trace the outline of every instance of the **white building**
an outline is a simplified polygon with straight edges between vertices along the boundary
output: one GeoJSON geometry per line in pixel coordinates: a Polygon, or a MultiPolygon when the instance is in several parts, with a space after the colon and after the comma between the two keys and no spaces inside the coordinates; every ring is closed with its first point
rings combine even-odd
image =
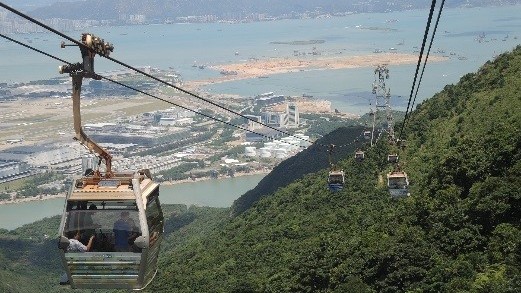
{"type": "Polygon", "coordinates": [[[85,174],[86,170],[90,169],[92,170],[96,170],[98,165],[99,160],[95,155],[91,154],[87,154],[82,157],[82,174],[85,174]]]}
{"type": "Polygon", "coordinates": [[[297,105],[294,103],[288,103],[286,109],[286,122],[284,126],[288,127],[289,128],[295,128],[299,127],[299,113],[297,105]]]}

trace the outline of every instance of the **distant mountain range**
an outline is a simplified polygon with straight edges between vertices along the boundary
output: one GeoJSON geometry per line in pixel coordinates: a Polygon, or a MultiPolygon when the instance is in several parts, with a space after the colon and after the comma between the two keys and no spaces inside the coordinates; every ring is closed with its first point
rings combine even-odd
{"type": "MultiPolygon", "coordinates": [[[[419,0],[388,1],[384,0],[347,0],[343,1],[333,0],[268,0],[264,1],[252,0],[111,0],[61,1],[45,0],[41,1],[31,0],[23,0],[19,1],[6,1],[16,6],[24,5],[26,7],[38,7],[29,13],[40,18],[88,19],[97,20],[116,20],[124,18],[130,15],[144,15],[148,21],[174,20],[178,17],[212,15],[222,19],[242,19],[254,14],[263,14],[274,17],[284,16],[285,17],[298,16],[303,13],[330,14],[353,12],[381,12],[425,8],[429,7],[431,1],[419,0]]],[[[467,6],[482,6],[512,4],[521,3],[521,0],[453,0],[446,3],[448,7],[467,6]]]]}
{"type": "MultiPolygon", "coordinates": [[[[59,1],[55,0],[4,0],[2,2],[13,7],[17,9],[20,9],[24,11],[31,11],[38,8],[43,7],[49,6],[59,1]]],[[[79,0],[77,0],[60,0],[60,2],[75,2],[79,0]]]]}

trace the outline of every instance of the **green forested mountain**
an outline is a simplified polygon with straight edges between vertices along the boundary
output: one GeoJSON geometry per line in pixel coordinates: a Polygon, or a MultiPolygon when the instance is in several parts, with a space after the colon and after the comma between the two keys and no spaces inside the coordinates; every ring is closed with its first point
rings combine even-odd
{"type": "MultiPolygon", "coordinates": [[[[367,151],[367,159],[360,165],[349,157],[341,163],[347,174],[347,186],[342,192],[331,193],[325,188],[326,171],[308,175],[262,199],[237,217],[223,220],[213,232],[194,241],[189,240],[164,254],[161,273],[151,287],[151,291],[173,289],[178,292],[477,292],[521,292],[521,231],[520,227],[521,183],[521,132],[521,46],[484,65],[477,73],[464,76],[458,84],[448,86],[436,96],[420,105],[412,114],[404,131],[409,145],[401,155],[402,166],[408,173],[412,184],[411,197],[392,201],[384,185],[384,177],[391,167],[386,161],[386,155],[395,150],[383,140],[367,151]]],[[[183,235],[174,233],[172,239],[183,235]]]]}
{"type": "MultiPolygon", "coordinates": [[[[404,131],[409,146],[400,153],[401,167],[408,173],[411,184],[411,197],[395,200],[391,199],[385,185],[385,175],[393,167],[386,162],[387,153],[398,151],[382,139],[374,147],[366,149],[366,160],[359,164],[348,154],[339,163],[346,173],[346,186],[341,192],[331,193],[326,188],[326,169],[311,173],[259,200],[234,217],[229,216],[230,209],[190,208],[165,206],[167,236],[160,259],[160,269],[156,278],[146,291],[151,292],[521,292],[521,150],[521,46],[486,64],[476,73],[465,75],[458,84],[446,86],[444,90],[422,104],[411,114],[404,131]]],[[[52,219],[12,231],[0,233],[0,292],[28,292],[37,287],[56,292],[62,290],[53,284],[60,273],[55,255],[55,240],[35,239],[46,227],[57,225],[57,220],[52,219]]],[[[293,167],[289,164],[285,172],[291,172],[293,167]]]]}

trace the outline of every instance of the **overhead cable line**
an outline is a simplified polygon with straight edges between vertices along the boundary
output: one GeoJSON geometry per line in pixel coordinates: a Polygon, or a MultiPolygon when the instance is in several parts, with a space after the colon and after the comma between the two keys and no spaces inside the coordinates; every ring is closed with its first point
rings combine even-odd
{"type": "MultiPolygon", "coordinates": [[[[258,121],[244,115],[212,101],[182,88],[178,87],[173,84],[156,77],[132,66],[111,57],[103,54],[98,54],[101,56],[111,61],[141,74],[186,94],[196,98],[204,101],[214,106],[231,113],[239,116],[248,120],[256,123],[289,136],[294,136],[286,131],[281,130],[277,128],[258,121]]],[[[84,47],[93,52],[92,48],[87,47],[86,45],[39,21],[34,18],[27,15],[1,2],[0,1],[0,6],[25,19],[38,25],[45,29],[58,35],[63,38],[68,40],[81,47],[84,47]]],[[[314,142],[306,139],[298,138],[299,139],[313,144],[314,142]]]]}
{"type": "MultiPolygon", "coordinates": [[[[171,101],[165,99],[140,90],[133,87],[117,81],[110,78],[106,77],[96,74],[100,78],[111,82],[140,93],[158,100],[160,100],[186,110],[213,120],[234,127],[251,133],[256,134],[269,139],[274,139],[271,137],[266,135],[228,122],[220,119],[198,111],[189,108],[175,103],[171,101]]],[[[36,48],[26,44],[4,35],[0,33],[0,37],[2,37],[17,44],[39,53],[66,64],[71,65],[73,64],[56,56],[47,53],[36,48]]]]}
{"type": "Polygon", "coordinates": [[[432,17],[436,3],[436,0],[432,0],[431,6],[427,23],[420,52],[416,69],[412,86],[405,115],[404,121],[403,121],[400,133],[399,138],[402,139],[402,135],[404,130],[404,126],[407,120],[414,91],[419,70],[422,59],[425,46],[430,28],[430,24],[432,19],[432,17]]]}
{"type": "MultiPolygon", "coordinates": [[[[415,102],[421,83],[428,59],[432,46],[436,33],[439,22],[444,5],[445,0],[442,0],[439,10],[435,25],[433,31],[429,45],[425,59],[420,77],[415,93],[413,101],[412,100],[411,110],[411,112],[414,107],[415,102]]],[[[406,122],[404,119],[404,127],[406,122]]]]}

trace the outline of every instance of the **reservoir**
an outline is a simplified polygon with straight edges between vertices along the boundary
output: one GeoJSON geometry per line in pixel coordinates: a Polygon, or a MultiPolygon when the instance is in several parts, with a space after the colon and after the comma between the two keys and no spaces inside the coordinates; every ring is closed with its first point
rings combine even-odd
{"type": "MultiPolygon", "coordinates": [[[[233,201],[249,190],[255,187],[266,174],[256,174],[258,175],[244,176],[215,180],[211,180],[170,185],[162,185],[160,191],[160,199],[162,204],[180,204],[215,207],[230,207],[233,201]]],[[[0,228],[7,229],[14,229],[23,225],[45,218],[61,214],[64,207],[64,198],[58,198],[47,200],[26,202],[13,204],[0,205],[0,228]]]]}

